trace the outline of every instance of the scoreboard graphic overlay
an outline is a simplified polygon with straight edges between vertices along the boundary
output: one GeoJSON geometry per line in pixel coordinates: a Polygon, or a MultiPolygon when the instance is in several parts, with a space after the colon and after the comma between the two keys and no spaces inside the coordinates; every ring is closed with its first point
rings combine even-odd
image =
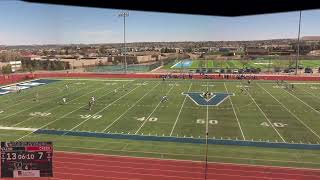
{"type": "Polygon", "coordinates": [[[53,177],[52,164],[53,151],[53,147],[52,142],[1,142],[1,178],[5,178],[32,177],[53,177]]]}

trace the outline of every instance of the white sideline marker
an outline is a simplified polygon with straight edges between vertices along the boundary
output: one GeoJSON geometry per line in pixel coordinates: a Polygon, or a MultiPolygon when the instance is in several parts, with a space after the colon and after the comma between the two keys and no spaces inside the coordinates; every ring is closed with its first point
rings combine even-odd
{"type": "Polygon", "coordinates": [[[31,128],[17,127],[10,127],[0,126],[0,129],[3,130],[11,130],[26,131],[32,131],[33,132],[39,130],[35,128],[31,128]]]}

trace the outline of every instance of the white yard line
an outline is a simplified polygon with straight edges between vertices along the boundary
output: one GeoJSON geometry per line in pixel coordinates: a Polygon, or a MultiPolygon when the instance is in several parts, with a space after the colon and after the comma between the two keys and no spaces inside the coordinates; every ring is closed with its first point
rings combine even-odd
{"type": "Polygon", "coordinates": [[[256,84],[266,92],[274,99],[284,108],[293,116],[308,129],[316,136],[320,139],[320,136],[311,128],[307,125],[298,117],[294,114],[283,104],[275,97],[268,91],[258,83],[256,84]]]}
{"type": "Polygon", "coordinates": [[[108,129],[115,123],[130,110],[137,104],[146,96],[154,89],[159,85],[161,84],[159,83],[151,89],[139,99],[124,112],[110,124],[101,132],[104,132],[108,129]]]}
{"type": "Polygon", "coordinates": [[[315,109],[311,106],[296,96],[288,91],[287,92],[284,88],[283,90],[292,96],[297,99],[304,104],[317,113],[319,113],[320,115],[320,112],[315,109]]]}
{"type": "MultiPolygon", "coordinates": [[[[77,97],[76,98],[71,100],[68,102],[67,101],[67,105],[68,103],[78,99],[83,96],[86,95],[91,94],[89,93],[93,93],[99,90],[105,88],[103,87],[101,88],[99,88],[89,92],[77,97]]],[[[32,116],[34,117],[30,117],[25,120],[15,124],[12,126],[16,126],[21,124],[32,119],[36,117],[37,116],[32,116]]],[[[58,106],[53,107],[48,109],[49,110],[47,110],[43,112],[48,112],[55,109],[62,107],[58,105],[58,106]]],[[[83,88],[77,91],[76,92],[80,91],[86,88],[83,88]]],[[[63,97],[62,95],[61,97],[63,97]]]]}
{"type": "MultiPolygon", "coordinates": [[[[157,105],[149,115],[146,119],[141,125],[135,133],[136,135],[138,133],[148,120],[156,110],[162,102],[161,99],[160,101],[157,105]]],[[[167,91],[166,96],[168,95],[173,88],[175,86],[171,86],[171,88],[167,91]]]]}
{"type": "Polygon", "coordinates": [[[285,140],[279,132],[274,126],[266,115],[262,110],[258,104],[256,102],[249,92],[249,91],[245,89],[245,90],[255,104],[258,108],[261,113],[269,123],[271,126],[282,140],[283,142],[287,142],[285,140]]]}
{"type": "Polygon", "coordinates": [[[303,88],[301,88],[303,91],[312,96],[318,99],[320,99],[320,97],[315,95],[312,93],[311,93],[303,88]]]}
{"type": "MultiPolygon", "coordinates": [[[[94,116],[97,115],[102,112],[109,107],[115,103],[131,93],[132,92],[138,88],[142,86],[137,86],[131,90],[124,95],[119,97],[119,98],[115,100],[106,106],[102,109],[97,112],[88,118],[81,122],[77,125],[67,131],[71,131],[75,129],[83,124],[89,120],[94,116]]],[[[111,90],[110,93],[112,92],[111,90]]]]}
{"type": "Polygon", "coordinates": [[[31,132],[38,130],[35,128],[25,128],[11,127],[0,126],[0,129],[3,130],[13,130],[28,131],[33,131],[31,132]]]}
{"type": "MultiPolygon", "coordinates": [[[[232,101],[231,96],[229,98],[232,108],[238,124],[240,130],[242,135],[243,140],[246,140],[241,126],[236,112],[232,101]]],[[[225,88],[227,93],[229,93],[227,87],[225,83],[224,84],[225,88]]]]}
{"type": "MultiPolygon", "coordinates": [[[[186,100],[187,98],[187,96],[185,96],[184,100],[181,106],[178,114],[174,124],[170,133],[170,135],[171,137],[174,130],[179,118],[183,108],[186,100]]],[[[188,92],[189,92],[191,88],[192,84],[191,82],[188,90],[188,92]]]]}
{"type": "MultiPolygon", "coordinates": [[[[89,81],[104,81],[108,82],[106,81],[116,82],[118,81],[119,82],[123,81],[126,82],[128,81],[131,82],[136,80],[124,79],[77,79],[79,78],[74,79],[70,78],[72,79],[60,78],[62,79],[58,78],[47,78],[50,79],[63,80],[78,81],[82,80],[89,81]]],[[[46,78],[41,78],[44,79],[46,78]]]]}
{"type": "MultiPolygon", "coordinates": [[[[206,135],[206,141],[208,139],[209,131],[209,107],[207,102],[206,109],[206,133],[205,131],[206,135]]],[[[207,84],[207,93],[209,89],[208,81],[207,84]]],[[[206,143],[207,145],[207,142],[206,143]]]]}
{"type": "MultiPolygon", "coordinates": [[[[43,102],[39,104],[37,104],[33,106],[29,107],[31,108],[24,109],[20,111],[16,112],[12,114],[10,114],[4,117],[0,118],[0,123],[2,119],[7,119],[5,118],[10,117],[17,114],[31,109],[35,107],[46,103],[52,100],[53,99],[50,99],[48,100],[43,102]]],[[[86,88],[83,88],[76,91],[77,92],[81,90],[86,88]]],[[[56,98],[52,98],[54,99],[56,98]]]]}
{"type": "MultiPolygon", "coordinates": [[[[84,105],[80,107],[62,116],[61,116],[58,118],[52,121],[51,121],[48,123],[40,127],[39,129],[41,129],[61,119],[73,113],[86,106],[88,105],[84,105]]],[[[31,132],[21,137],[14,141],[18,141],[28,136],[34,132],[31,132]]],[[[101,98],[105,96],[105,95],[101,97],[99,98],[101,98]]]]}

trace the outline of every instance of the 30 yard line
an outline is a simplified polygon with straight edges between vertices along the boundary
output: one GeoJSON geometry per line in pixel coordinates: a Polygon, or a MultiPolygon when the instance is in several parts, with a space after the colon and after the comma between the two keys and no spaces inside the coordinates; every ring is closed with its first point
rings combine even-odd
{"type": "Polygon", "coordinates": [[[158,85],[159,85],[161,84],[159,83],[151,89],[139,99],[124,112],[110,124],[101,132],[104,132],[108,129],[115,123],[130,110],[134,107],[135,107],[135,105],[139,103],[142,99],[155,89],[158,85]]]}
{"type": "Polygon", "coordinates": [[[311,128],[307,125],[298,117],[294,114],[283,104],[268,91],[258,83],[257,83],[260,88],[261,88],[266,92],[274,99],[284,108],[301,123],[308,129],[316,136],[320,139],[320,136],[311,128]]]}
{"type": "MultiPolygon", "coordinates": [[[[174,130],[179,118],[182,111],[184,105],[187,98],[187,96],[185,96],[184,100],[181,106],[178,114],[174,124],[170,133],[170,135],[171,137],[174,130]]],[[[191,82],[188,90],[188,92],[189,92],[191,88],[192,84],[191,82]]]]}
{"type": "MultiPolygon", "coordinates": [[[[39,129],[41,129],[61,119],[73,113],[86,106],[88,105],[84,105],[80,107],[64,115],[63,115],[56,119],[52,121],[51,121],[48,123],[40,127],[39,129]]],[[[14,141],[18,141],[28,136],[34,132],[31,132],[21,137],[14,141]]],[[[106,95],[102,96],[103,97],[106,95]]]]}
{"type": "Polygon", "coordinates": [[[289,94],[297,99],[304,104],[317,113],[319,113],[320,115],[320,112],[315,109],[311,106],[296,96],[288,91],[285,90],[281,88],[283,90],[289,94]]]}
{"type": "Polygon", "coordinates": [[[258,105],[254,99],[248,91],[246,88],[245,90],[249,96],[258,108],[261,113],[269,123],[271,126],[282,140],[283,142],[287,142],[285,140],[274,126],[266,115],[262,110],[259,105],[258,105]]]}
{"type": "MultiPolygon", "coordinates": [[[[161,99],[160,101],[157,105],[149,115],[146,119],[141,125],[135,133],[136,135],[138,133],[145,124],[147,121],[152,115],[156,110],[162,102],[161,99]]],[[[167,96],[173,88],[175,86],[173,86],[167,91],[166,96],[167,96]]]]}
{"type": "MultiPolygon", "coordinates": [[[[230,102],[235,116],[240,130],[242,135],[243,140],[246,140],[242,129],[237,115],[236,111],[235,111],[233,103],[231,99],[231,95],[229,98],[229,100],[230,102]]],[[[225,88],[227,93],[229,93],[227,87],[225,83],[224,84],[225,88]]]]}
{"type": "MultiPolygon", "coordinates": [[[[115,100],[106,106],[102,109],[97,112],[88,118],[81,122],[80,123],[69,130],[67,131],[71,131],[75,129],[89,120],[94,116],[97,115],[102,112],[113,104],[120,100],[131,93],[132,92],[138,88],[142,86],[137,86],[124,95],[119,97],[119,98],[115,100]]],[[[111,91],[107,94],[109,94],[113,91],[111,91]]]]}

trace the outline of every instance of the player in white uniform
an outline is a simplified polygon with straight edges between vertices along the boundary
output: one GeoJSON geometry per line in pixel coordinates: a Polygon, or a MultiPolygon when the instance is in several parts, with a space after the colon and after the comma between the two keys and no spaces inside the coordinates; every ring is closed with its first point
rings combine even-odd
{"type": "Polygon", "coordinates": [[[65,86],[66,90],[69,90],[69,88],[67,84],[65,86]]]}
{"type": "Polygon", "coordinates": [[[96,103],[95,102],[95,97],[93,95],[91,98],[92,104],[96,103]]]}
{"type": "Polygon", "coordinates": [[[62,100],[65,105],[67,100],[65,97],[64,98],[63,96],[62,100]]]}
{"type": "Polygon", "coordinates": [[[161,99],[161,102],[165,102],[168,101],[168,97],[167,96],[163,96],[161,99]]]}

